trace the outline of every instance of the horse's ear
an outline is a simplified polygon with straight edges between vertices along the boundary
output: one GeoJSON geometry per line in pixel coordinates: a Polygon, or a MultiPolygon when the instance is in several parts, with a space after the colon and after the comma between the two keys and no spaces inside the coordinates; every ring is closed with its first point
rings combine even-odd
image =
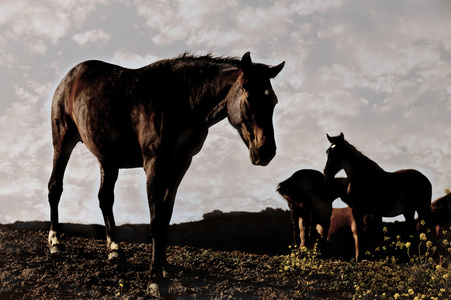
{"type": "Polygon", "coordinates": [[[249,72],[252,67],[253,64],[251,59],[250,52],[246,52],[242,57],[241,62],[241,67],[244,73],[249,72]]]}
{"type": "Polygon", "coordinates": [[[335,144],[333,143],[337,143],[337,141],[342,141],[346,140],[344,138],[344,134],[342,133],[340,133],[340,135],[336,137],[333,137],[329,136],[326,132],[327,139],[328,139],[330,143],[335,144]]]}
{"type": "Polygon", "coordinates": [[[275,78],[280,72],[283,68],[285,64],[285,61],[283,61],[283,62],[276,66],[269,68],[269,78],[275,78]]]}
{"type": "Polygon", "coordinates": [[[330,143],[333,143],[333,139],[326,133],[327,138],[330,143]]]}

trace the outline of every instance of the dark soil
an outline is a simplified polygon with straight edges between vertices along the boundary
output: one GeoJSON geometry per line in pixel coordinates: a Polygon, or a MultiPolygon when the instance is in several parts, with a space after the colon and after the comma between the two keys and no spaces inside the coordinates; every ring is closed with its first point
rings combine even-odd
{"type": "MultiPolygon", "coordinates": [[[[168,260],[174,268],[172,277],[161,282],[160,287],[161,298],[166,299],[292,299],[299,298],[299,278],[283,276],[278,270],[284,254],[288,254],[288,246],[291,242],[291,230],[288,212],[268,209],[260,213],[234,213],[226,214],[219,212],[207,214],[202,221],[171,226],[168,253],[168,260]]],[[[48,222],[18,222],[13,224],[0,225],[0,299],[151,299],[146,291],[149,280],[149,269],[152,245],[148,243],[147,225],[125,225],[118,228],[121,241],[121,259],[113,263],[108,261],[102,225],[89,225],[65,224],[62,227],[62,240],[67,248],[61,254],[50,255],[47,245],[48,222]]],[[[317,289],[310,289],[309,293],[303,293],[303,299],[346,299],[346,291],[331,294],[323,293],[319,284],[317,289]]]]}

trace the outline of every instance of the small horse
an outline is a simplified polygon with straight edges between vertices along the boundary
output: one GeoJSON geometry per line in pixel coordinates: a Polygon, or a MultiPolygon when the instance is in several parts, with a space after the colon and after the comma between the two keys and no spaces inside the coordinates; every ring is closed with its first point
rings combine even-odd
{"type": "Polygon", "coordinates": [[[311,249],[315,242],[318,240],[322,249],[326,241],[331,241],[331,238],[338,232],[349,228],[356,243],[357,239],[356,226],[349,207],[340,209],[332,207],[332,202],[339,197],[349,205],[349,200],[347,195],[347,191],[349,182],[347,178],[334,178],[330,180],[326,180],[325,176],[319,171],[307,169],[303,169],[296,172],[289,178],[278,185],[277,191],[282,195],[289,205],[293,230],[294,243],[300,247],[305,247],[311,249]]]}
{"type": "Polygon", "coordinates": [[[373,215],[376,225],[381,225],[382,217],[394,217],[403,214],[407,223],[412,224],[411,228],[415,227],[414,214],[418,213],[420,219],[429,220],[432,189],[430,181],[421,173],[415,170],[400,170],[392,173],[384,171],[381,167],[360,152],[345,140],[343,133],[335,137],[326,136],[331,144],[327,151],[327,160],[324,172],[327,179],[333,178],[343,168],[349,180],[348,196],[357,226],[359,250],[356,254],[358,258],[362,242],[365,216],[373,215]]]}
{"type": "Polygon", "coordinates": [[[287,202],[290,209],[293,232],[294,243],[301,248],[305,247],[311,249],[317,239],[322,244],[327,237],[328,231],[330,224],[330,218],[332,214],[332,202],[336,199],[329,194],[326,178],[321,172],[309,169],[304,169],[296,172],[289,178],[279,184],[277,190],[287,202]]]}
{"type": "Polygon", "coordinates": [[[272,118],[277,99],[270,82],[284,67],[284,62],[274,67],[252,62],[249,51],[240,58],[220,58],[209,55],[197,57],[186,53],[176,58],[159,61],[138,69],[129,69],[99,61],[87,61],[79,64],[69,71],[58,86],[53,97],[51,119],[54,153],[52,174],[49,181],[50,227],[48,242],[52,253],[60,251],[58,211],[58,206],[63,189],[63,176],[71,153],[76,144],[81,141],[99,161],[101,180],[98,197],[105,224],[109,258],[117,257],[119,248],[115,232],[115,223],[113,215],[114,188],[120,168],[143,167],[146,175],[147,195],[150,211],[150,231],[152,242],[151,278],[166,276],[166,237],[177,189],[195,154],[200,151],[208,133],[208,128],[227,117],[230,123],[238,132],[249,150],[251,162],[255,165],[266,166],[276,154],[276,148],[272,118]]]}

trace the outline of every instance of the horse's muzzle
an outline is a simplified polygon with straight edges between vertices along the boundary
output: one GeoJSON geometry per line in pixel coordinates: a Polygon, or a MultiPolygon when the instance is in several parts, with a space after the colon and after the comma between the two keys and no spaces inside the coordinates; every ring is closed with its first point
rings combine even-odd
{"type": "Polygon", "coordinates": [[[249,152],[250,150],[250,157],[252,164],[256,165],[265,166],[269,164],[276,154],[276,147],[265,144],[257,148],[255,147],[250,147],[249,152]]]}

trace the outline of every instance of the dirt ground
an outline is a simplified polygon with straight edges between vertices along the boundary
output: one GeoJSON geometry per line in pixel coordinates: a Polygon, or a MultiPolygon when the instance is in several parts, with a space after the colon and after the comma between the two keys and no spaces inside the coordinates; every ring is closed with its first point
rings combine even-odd
{"type": "MultiPolygon", "coordinates": [[[[114,263],[108,262],[102,226],[94,225],[64,225],[62,239],[66,247],[65,251],[57,255],[50,255],[47,246],[48,223],[44,222],[19,223],[0,225],[0,299],[152,299],[146,292],[149,279],[149,272],[151,245],[147,241],[145,227],[127,225],[121,228],[122,239],[121,246],[122,254],[120,260],[114,263]]],[[[290,241],[289,223],[282,222],[281,229],[285,233],[262,232],[262,241],[254,240],[249,244],[242,242],[250,239],[235,232],[236,246],[230,242],[233,237],[213,231],[212,236],[207,236],[204,223],[188,224],[184,227],[172,226],[172,236],[168,250],[168,259],[174,268],[172,277],[160,283],[161,299],[299,299],[299,278],[282,276],[279,267],[290,241]],[[273,248],[263,236],[282,239],[284,244],[282,248],[278,241],[273,248]],[[202,243],[209,243],[213,247],[201,248],[202,243]],[[262,243],[266,243],[267,248],[262,248],[262,243]],[[216,248],[213,236],[216,236],[216,248]]],[[[346,299],[346,290],[336,294],[324,294],[319,284],[317,289],[313,289],[307,294],[303,294],[302,299],[346,299]]],[[[225,223],[216,218],[213,222],[212,217],[221,217],[221,212],[205,217],[218,226],[225,223]]],[[[251,222],[248,217],[248,226],[257,228],[259,221],[251,222]]],[[[287,213],[271,211],[271,216],[278,212],[284,219],[287,213]]],[[[268,222],[269,216],[259,214],[262,220],[268,222]]],[[[242,218],[244,215],[228,215],[228,217],[242,218]]]]}

